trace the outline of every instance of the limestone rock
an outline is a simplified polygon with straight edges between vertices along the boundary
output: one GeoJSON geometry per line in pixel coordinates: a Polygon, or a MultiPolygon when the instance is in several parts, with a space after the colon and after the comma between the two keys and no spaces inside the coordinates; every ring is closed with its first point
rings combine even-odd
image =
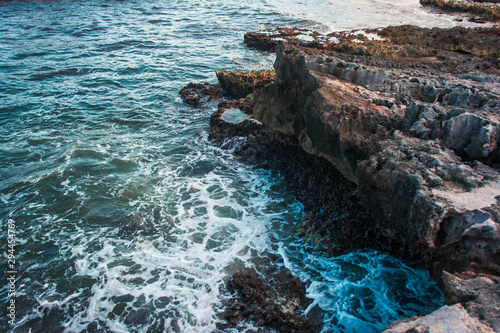
{"type": "Polygon", "coordinates": [[[463,305],[471,315],[484,321],[497,332],[500,332],[500,278],[494,275],[471,272],[471,271],[459,274],[452,274],[445,271],[443,273],[444,293],[446,301],[450,304],[459,303],[463,305]]]}
{"type": "Polygon", "coordinates": [[[475,1],[467,0],[420,0],[421,5],[430,5],[438,7],[446,11],[459,12],[463,12],[475,14],[479,15],[489,20],[497,21],[500,20],[500,5],[497,0],[473,0],[475,1]]]}
{"type": "Polygon", "coordinates": [[[466,310],[459,304],[452,306],[444,306],[441,308],[426,316],[407,322],[403,322],[391,324],[384,332],[389,333],[405,333],[409,332],[430,333],[488,333],[493,332],[489,327],[481,323],[475,318],[470,317],[466,310]]]}
{"type": "MultiPolygon", "coordinates": [[[[498,210],[496,196],[500,195],[500,179],[498,170],[482,163],[498,164],[498,113],[496,107],[489,106],[498,104],[499,88],[488,84],[483,87],[484,95],[491,99],[480,105],[456,100],[452,103],[442,96],[452,93],[455,76],[438,72],[442,99],[434,97],[421,101],[425,96],[436,95],[421,87],[423,79],[404,82],[400,78],[405,76],[405,72],[358,65],[333,58],[328,62],[319,60],[326,57],[297,48],[279,46],[275,65],[277,81],[254,93],[254,118],[280,131],[297,137],[306,151],[326,158],[348,178],[358,184],[358,192],[364,204],[373,216],[386,222],[387,233],[402,244],[398,254],[410,254],[426,258],[429,264],[437,260],[440,266],[451,270],[465,269],[474,263],[484,266],[486,262],[499,261],[496,254],[500,249],[498,227],[500,222],[492,211],[498,210]],[[456,112],[456,105],[467,108],[467,112],[456,112]],[[477,161],[467,164],[458,156],[477,161]]],[[[429,73],[422,72],[421,77],[430,82],[429,73]]],[[[482,92],[476,87],[476,94],[482,92]]]]}

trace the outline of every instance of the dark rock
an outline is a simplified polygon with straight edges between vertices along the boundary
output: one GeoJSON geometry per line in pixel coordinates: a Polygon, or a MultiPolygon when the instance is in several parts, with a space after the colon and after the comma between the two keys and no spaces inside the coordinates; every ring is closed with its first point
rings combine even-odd
{"type": "Polygon", "coordinates": [[[221,98],[220,90],[220,86],[207,83],[201,84],[193,83],[189,83],[186,87],[182,88],[179,93],[184,102],[188,104],[196,107],[200,107],[205,103],[215,100],[216,101],[221,98]]]}
{"type": "Polygon", "coordinates": [[[112,311],[114,314],[118,315],[118,316],[122,314],[126,307],[127,306],[123,303],[120,303],[116,305],[115,306],[112,311]]]}
{"type": "Polygon", "coordinates": [[[137,318],[137,311],[135,310],[131,310],[126,317],[124,322],[128,325],[135,323],[135,322],[137,318]]]}
{"type": "Polygon", "coordinates": [[[114,296],[111,298],[113,302],[120,303],[126,303],[130,302],[134,300],[134,296],[130,294],[125,294],[127,295],[118,296],[114,296]]]}
{"type": "Polygon", "coordinates": [[[301,281],[293,277],[287,270],[279,270],[274,273],[269,273],[264,277],[251,269],[245,272],[236,272],[227,284],[228,288],[235,296],[229,300],[222,316],[226,323],[218,323],[218,329],[224,330],[230,328],[237,327],[243,322],[250,322],[259,327],[271,328],[280,332],[295,333],[319,332],[319,327],[308,321],[303,315],[305,308],[312,302],[305,297],[305,287],[301,281]]]}
{"type": "Polygon", "coordinates": [[[150,312],[148,309],[144,308],[141,308],[137,310],[136,323],[141,324],[147,324],[149,320],[150,312]]]}
{"type": "Polygon", "coordinates": [[[475,21],[481,20],[480,23],[482,23],[488,20],[495,21],[500,20],[500,6],[498,0],[473,0],[475,1],[467,0],[420,0],[421,5],[429,5],[440,8],[445,11],[458,12],[462,12],[474,14],[482,16],[479,18],[474,18],[475,21]]]}

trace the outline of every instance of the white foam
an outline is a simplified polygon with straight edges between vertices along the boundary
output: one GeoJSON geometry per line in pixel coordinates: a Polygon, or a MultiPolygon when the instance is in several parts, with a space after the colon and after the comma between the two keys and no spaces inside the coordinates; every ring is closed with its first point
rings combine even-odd
{"type": "Polygon", "coordinates": [[[302,34],[295,36],[294,38],[307,42],[312,42],[314,41],[314,37],[310,35],[302,34]]]}
{"type": "MultiPolygon", "coordinates": [[[[126,306],[132,306],[136,309],[149,308],[149,324],[133,324],[141,331],[167,325],[173,325],[183,332],[196,332],[214,330],[217,319],[216,314],[225,296],[224,279],[234,271],[233,265],[237,262],[249,263],[253,251],[262,252],[269,248],[268,226],[270,222],[269,205],[274,202],[267,194],[272,183],[266,173],[251,170],[237,163],[230,154],[208,145],[205,134],[197,140],[205,141],[201,150],[192,150],[177,166],[160,164],[158,168],[147,167],[149,175],[154,178],[161,173],[161,181],[149,183],[152,189],[127,205],[145,213],[131,220],[131,234],[124,233],[123,228],[82,228],[76,225],[77,231],[62,237],[71,241],[62,243],[61,253],[70,253],[75,277],[92,282],[91,294],[82,299],[80,291],[63,298],[51,301],[47,296],[55,290],[49,286],[46,293],[41,295],[41,306],[45,308],[56,307],[60,308],[70,304],[81,303],[76,312],[65,324],[65,332],[79,332],[90,323],[98,320],[114,331],[127,331],[128,327],[124,322],[125,318],[109,316],[117,304],[116,297],[131,295],[126,306]],[[163,298],[169,298],[168,304],[164,308],[155,306],[163,298]],[[140,233],[149,228],[154,233],[145,235],[140,233]],[[132,305],[142,298],[144,305],[132,305]]],[[[114,198],[118,200],[125,195],[126,191],[114,190],[114,198]]],[[[60,183],[70,191],[72,182],[67,179],[60,183]]],[[[144,173],[144,169],[138,169],[138,173],[144,173]]],[[[284,212],[279,210],[275,214],[279,215],[284,212]]]]}
{"type": "Polygon", "coordinates": [[[486,26],[491,26],[491,24],[479,24],[470,22],[466,19],[459,22],[455,20],[456,15],[434,13],[431,8],[421,6],[418,0],[362,0],[353,2],[345,0],[322,1],[318,0],[304,2],[302,1],[285,2],[274,0],[266,0],[267,3],[275,7],[278,11],[300,19],[310,20],[312,28],[324,33],[339,31],[366,29],[372,29],[394,25],[410,24],[425,27],[431,27],[450,28],[457,25],[469,27],[486,26]]]}

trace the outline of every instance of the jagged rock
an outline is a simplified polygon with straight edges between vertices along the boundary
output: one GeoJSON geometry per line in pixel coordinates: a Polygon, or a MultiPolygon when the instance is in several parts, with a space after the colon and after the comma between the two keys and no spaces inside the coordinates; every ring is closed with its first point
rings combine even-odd
{"type": "Polygon", "coordinates": [[[223,70],[216,73],[218,79],[221,87],[225,94],[234,98],[243,98],[252,93],[256,90],[273,81],[275,74],[273,70],[265,70],[246,72],[238,71],[230,72],[223,70]]]}
{"type": "MultiPolygon", "coordinates": [[[[253,94],[254,108],[253,114],[256,119],[288,135],[297,137],[302,147],[308,152],[327,159],[350,180],[357,184],[358,194],[365,208],[382,226],[378,228],[381,241],[385,241],[394,253],[405,257],[424,258],[439,280],[442,271],[463,272],[480,271],[496,276],[500,275],[500,170],[499,140],[500,136],[500,80],[495,68],[464,72],[444,66],[428,67],[428,59],[419,63],[414,60],[411,70],[390,65],[390,59],[377,60],[357,55],[350,57],[315,47],[309,49],[292,42],[292,45],[277,45],[276,80],[253,94]]],[[[480,312],[480,305],[467,307],[470,313],[488,321],[495,317],[489,312],[480,312]]],[[[475,61],[473,55],[459,54],[462,62],[468,56],[470,63],[475,61]]],[[[331,243],[340,240],[332,238],[331,243]]]]}
{"type": "Polygon", "coordinates": [[[465,309],[460,305],[455,305],[453,306],[445,306],[428,315],[411,321],[403,322],[397,322],[390,325],[384,332],[387,333],[406,333],[410,332],[421,333],[476,333],[488,333],[493,332],[490,328],[469,315],[465,309]]]}
{"type": "MultiPolygon", "coordinates": [[[[280,46],[275,65],[277,75],[275,83],[267,86],[255,93],[254,118],[284,133],[297,136],[305,150],[329,160],[348,178],[357,183],[361,200],[373,215],[387,222],[388,234],[395,234],[394,238],[404,238],[401,253],[417,253],[428,258],[441,254],[447,257],[446,244],[454,248],[461,239],[448,240],[440,236],[471,211],[480,210],[490,217],[490,212],[481,209],[496,206],[495,196],[500,194],[500,179],[498,171],[477,161],[472,166],[465,163],[456,155],[497,165],[500,120],[498,116],[499,86],[487,84],[481,86],[473,83],[474,94],[460,94],[468,82],[446,73],[411,72],[414,79],[401,79],[409,74],[399,70],[389,70],[352,63],[299,48],[287,48],[280,46]],[[483,197],[477,205],[464,205],[462,201],[474,197],[483,197]],[[478,95],[485,100],[475,104],[478,95]],[[447,97],[453,94],[466,97],[455,98],[447,97]]],[[[499,249],[497,236],[490,234],[478,237],[482,243],[485,238],[492,249],[499,249]]],[[[455,264],[443,256],[448,266],[465,268],[466,256],[455,256],[455,264]]],[[[469,242],[472,232],[464,235],[462,245],[469,242]]],[[[470,224],[480,224],[485,221],[480,217],[470,224]]],[[[481,256],[481,263],[495,259],[481,256]]],[[[500,222],[491,215],[494,226],[500,222]]],[[[498,77],[490,77],[494,82],[498,82],[498,77]]]]}
{"type": "Polygon", "coordinates": [[[307,319],[304,315],[304,311],[312,300],[305,298],[305,286],[301,281],[293,277],[287,269],[281,269],[274,272],[266,272],[261,275],[250,269],[240,272],[236,272],[227,283],[229,291],[233,293],[233,297],[228,300],[224,311],[221,315],[225,322],[217,324],[219,330],[231,328],[236,328],[244,322],[251,322],[258,327],[270,328],[272,331],[296,333],[311,332],[319,332],[319,327],[307,319]]]}
{"type": "Polygon", "coordinates": [[[473,0],[475,1],[467,0],[420,0],[421,5],[430,5],[441,8],[446,11],[471,13],[479,15],[489,20],[496,21],[500,20],[500,5],[498,0],[473,0]]]}
{"type": "Polygon", "coordinates": [[[179,93],[181,97],[185,103],[193,106],[198,107],[202,106],[203,104],[213,100],[217,100],[221,97],[219,85],[215,85],[207,83],[201,84],[193,83],[189,83],[186,87],[182,88],[179,93]]]}
{"type": "Polygon", "coordinates": [[[218,111],[211,116],[211,128],[209,136],[213,142],[224,148],[231,149],[243,162],[272,171],[284,178],[284,183],[291,187],[303,205],[307,215],[302,221],[297,221],[296,228],[297,234],[328,244],[331,252],[341,254],[362,248],[385,250],[396,245],[390,244],[390,240],[383,240],[384,234],[380,224],[367,214],[356,194],[356,185],[347,179],[324,158],[305,152],[295,137],[281,133],[253,119],[246,119],[240,122],[229,122],[222,116],[228,111],[237,109],[247,114],[252,112],[254,103],[251,94],[248,98],[221,102],[218,111]],[[378,242],[372,241],[378,238],[378,242]]]}
{"type": "Polygon", "coordinates": [[[491,327],[497,332],[500,332],[500,280],[499,276],[470,272],[459,274],[453,274],[443,271],[444,295],[447,303],[451,304],[460,303],[475,317],[485,321],[491,327]]]}

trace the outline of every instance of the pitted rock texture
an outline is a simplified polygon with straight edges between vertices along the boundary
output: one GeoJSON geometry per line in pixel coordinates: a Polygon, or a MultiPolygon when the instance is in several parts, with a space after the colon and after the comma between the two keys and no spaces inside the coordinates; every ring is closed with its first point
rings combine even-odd
{"type": "Polygon", "coordinates": [[[252,93],[256,90],[273,81],[275,76],[274,70],[267,70],[253,71],[248,73],[240,71],[230,72],[223,70],[216,73],[218,79],[221,87],[225,94],[235,98],[243,98],[252,93]]]}
{"type": "Polygon", "coordinates": [[[447,303],[452,304],[459,303],[463,305],[474,317],[479,318],[484,321],[498,333],[500,330],[500,302],[498,301],[500,296],[500,277],[479,273],[481,272],[470,272],[459,274],[460,273],[452,274],[445,271],[443,273],[444,293],[447,303]]]}
{"type": "Polygon", "coordinates": [[[222,316],[226,322],[218,324],[218,329],[223,330],[230,328],[237,329],[243,322],[250,322],[259,327],[259,331],[271,332],[312,333],[321,331],[318,327],[304,316],[304,311],[312,300],[305,298],[305,286],[301,281],[293,277],[287,269],[261,275],[251,269],[245,272],[236,272],[227,284],[228,288],[234,295],[229,301],[222,316]]]}
{"type": "MultiPolygon", "coordinates": [[[[275,83],[267,86],[255,93],[254,118],[283,132],[298,137],[305,150],[330,160],[346,177],[359,184],[361,198],[372,214],[398,230],[400,225],[409,230],[405,235],[409,252],[424,254],[420,251],[414,251],[412,247],[432,249],[426,254],[431,258],[461,239],[448,240],[440,236],[458,222],[453,222],[468,211],[483,210],[486,215],[477,214],[469,224],[483,223],[491,218],[493,228],[497,231],[499,222],[494,215],[481,209],[496,209],[496,196],[500,195],[499,170],[482,164],[487,163],[493,166],[499,164],[499,141],[500,127],[499,108],[500,84],[480,86],[446,73],[437,73],[436,85],[431,84],[432,73],[412,71],[414,80],[401,79],[409,74],[400,70],[385,70],[332,59],[328,62],[316,53],[308,54],[307,50],[280,47],[278,51],[276,65],[277,78],[275,83]],[[461,203],[480,195],[483,200],[478,205],[461,203]]],[[[500,251],[496,231],[480,236],[478,241],[485,242],[500,251]]],[[[458,258],[451,266],[455,267],[467,265],[458,258]]],[[[497,77],[489,76],[493,82],[499,82],[497,77]]],[[[480,258],[482,263],[494,258],[480,258]]]]}
{"type": "Polygon", "coordinates": [[[207,83],[202,84],[194,83],[189,83],[186,87],[182,88],[179,93],[181,97],[185,103],[196,107],[200,107],[205,104],[211,101],[216,101],[221,98],[220,87],[221,86],[207,83]]]}
{"type": "Polygon", "coordinates": [[[443,333],[454,333],[458,332],[465,333],[488,333],[493,332],[489,327],[481,323],[478,319],[471,317],[463,307],[459,304],[452,306],[445,306],[426,316],[412,320],[399,322],[391,324],[389,328],[384,331],[386,333],[406,333],[410,332],[443,333]]]}
{"type": "Polygon", "coordinates": [[[500,21],[500,4],[498,0],[420,0],[421,5],[429,5],[437,7],[446,11],[457,12],[462,12],[474,14],[479,15],[487,20],[496,21],[500,21]]]}

